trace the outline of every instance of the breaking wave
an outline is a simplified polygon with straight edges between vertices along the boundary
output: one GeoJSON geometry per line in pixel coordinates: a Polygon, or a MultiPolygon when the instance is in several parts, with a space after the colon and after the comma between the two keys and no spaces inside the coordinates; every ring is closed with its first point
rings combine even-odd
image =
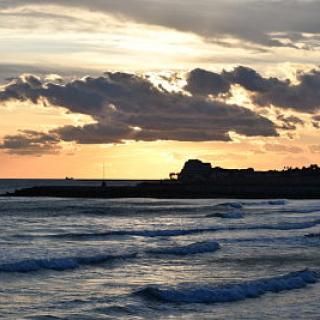
{"type": "Polygon", "coordinates": [[[185,246],[170,247],[164,248],[160,248],[148,250],[147,253],[157,254],[174,255],[187,255],[203,253],[212,252],[216,251],[221,248],[220,247],[219,243],[215,241],[204,241],[206,242],[201,242],[195,243],[185,246]]]}
{"type": "Polygon", "coordinates": [[[15,262],[4,264],[0,264],[0,272],[15,272],[24,273],[36,271],[44,269],[49,270],[61,271],[79,268],[83,265],[92,265],[99,264],[117,259],[123,259],[132,258],[136,256],[135,252],[134,254],[120,255],[101,255],[89,256],[69,257],[57,258],[39,259],[35,259],[23,260],[15,262]]]}
{"type": "Polygon", "coordinates": [[[47,236],[53,238],[64,239],[68,239],[76,241],[79,240],[88,240],[102,238],[110,236],[128,236],[151,237],[149,238],[158,237],[170,237],[204,233],[209,232],[245,230],[299,230],[311,228],[320,224],[320,219],[316,220],[303,222],[286,222],[275,224],[242,225],[220,226],[208,228],[184,229],[169,229],[147,230],[116,230],[103,232],[87,233],[75,233],[57,234],[47,236]]]}
{"type": "Polygon", "coordinates": [[[282,210],[278,212],[285,213],[315,213],[320,211],[320,207],[310,207],[312,208],[308,208],[302,209],[304,208],[298,209],[300,208],[296,209],[294,209],[282,210]]]}
{"type": "Polygon", "coordinates": [[[256,280],[233,284],[210,287],[211,286],[204,286],[193,288],[180,289],[164,288],[160,286],[148,286],[137,291],[136,294],[142,295],[144,297],[159,300],[164,302],[179,303],[214,303],[231,302],[243,300],[250,298],[257,298],[269,292],[278,293],[278,292],[302,288],[314,283],[318,281],[319,275],[315,272],[307,270],[302,270],[304,271],[293,272],[282,276],[256,280]]]}
{"type": "Polygon", "coordinates": [[[289,201],[285,200],[276,199],[274,200],[254,201],[247,201],[243,202],[243,201],[234,202],[230,202],[222,203],[215,206],[218,207],[224,207],[228,208],[239,209],[243,208],[243,206],[259,206],[263,205],[270,206],[278,206],[287,205],[289,201]]]}
{"type": "Polygon", "coordinates": [[[149,238],[158,237],[163,237],[180,236],[192,234],[201,233],[207,231],[215,231],[215,229],[200,228],[198,229],[173,229],[151,230],[116,230],[103,232],[89,233],[76,233],[58,234],[48,236],[54,238],[76,240],[87,240],[107,237],[110,236],[130,236],[151,237],[149,238]]]}
{"type": "Polygon", "coordinates": [[[244,217],[244,213],[241,211],[231,211],[233,212],[228,212],[220,213],[210,214],[206,216],[206,218],[210,218],[215,217],[226,219],[240,219],[244,217]]]}
{"type": "Polygon", "coordinates": [[[237,209],[241,209],[243,206],[241,202],[228,202],[226,203],[222,203],[215,206],[216,207],[223,207],[237,209]]]}
{"type": "Polygon", "coordinates": [[[316,238],[320,239],[320,233],[313,233],[305,235],[305,237],[310,238],[316,238]]]}

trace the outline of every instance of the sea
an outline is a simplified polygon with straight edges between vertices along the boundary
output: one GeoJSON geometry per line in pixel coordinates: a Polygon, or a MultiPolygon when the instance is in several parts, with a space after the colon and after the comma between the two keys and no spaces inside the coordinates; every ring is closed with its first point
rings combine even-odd
{"type": "MultiPolygon", "coordinates": [[[[169,199],[74,199],[52,198],[20,198],[0,197],[0,319],[32,319],[36,320],[55,319],[67,320],[124,319],[186,319],[190,320],[213,319],[291,319],[320,319],[320,201],[289,200],[283,199],[271,200],[207,199],[201,200],[169,199]]],[[[35,185],[80,183],[75,181],[0,180],[0,193],[23,187],[35,185]]],[[[80,182],[92,184],[98,182],[80,182]]]]}

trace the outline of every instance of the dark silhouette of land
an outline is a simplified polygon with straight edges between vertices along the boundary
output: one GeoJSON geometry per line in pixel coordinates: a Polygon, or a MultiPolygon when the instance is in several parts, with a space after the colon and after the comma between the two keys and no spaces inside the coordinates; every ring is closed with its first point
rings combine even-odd
{"type": "Polygon", "coordinates": [[[8,196],[41,197],[61,197],[84,198],[142,198],[146,197],[159,198],[245,198],[249,199],[260,198],[315,199],[320,199],[320,168],[316,165],[312,165],[308,167],[296,168],[287,167],[282,170],[256,171],[252,168],[246,169],[225,169],[218,167],[212,167],[210,163],[204,163],[199,160],[189,160],[185,164],[180,173],[170,173],[170,179],[164,180],[140,183],[136,186],[126,187],[113,187],[105,185],[98,187],[70,186],[58,187],[50,186],[39,187],[17,190],[8,196]]]}

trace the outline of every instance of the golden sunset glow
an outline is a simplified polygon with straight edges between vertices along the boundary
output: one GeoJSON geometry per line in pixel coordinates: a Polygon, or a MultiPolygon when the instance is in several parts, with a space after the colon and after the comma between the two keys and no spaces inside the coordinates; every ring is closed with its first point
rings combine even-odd
{"type": "MultiPolygon", "coordinates": [[[[144,9],[144,1],[135,0],[127,6],[122,3],[94,1],[89,5],[84,1],[22,1],[4,1],[0,5],[1,62],[0,67],[0,178],[30,177],[57,178],[68,176],[83,178],[101,178],[101,165],[106,164],[106,176],[111,179],[125,179],[164,178],[171,172],[178,171],[186,159],[197,158],[210,162],[215,166],[231,168],[281,169],[285,166],[302,166],[320,162],[320,144],[318,140],[320,121],[319,69],[317,65],[320,57],[318,31],[312,20],[301,22],[301,31],[288,19],[270,21],[272,28],[266,29],[264,12],[274,12],[270,1],[263,2],[265,11],[255,11],[257,18],[245,10],[247,3],[215,1],[214,5],[206,2],[185,4],[185,10],[177,12],[171,3],[155,1],[144,9]],[[248,33],[245,22],[255,24],[255,29],[248,33]]],[[[291,14],[299,21],[300,3],[296,3],[291,14]]],[[[310,3],[304,3],[303,10],[312,12],[313,8],[310,3]]],[[[251,6],[254,11],[259,1],[252,1],[251,6]]]]}

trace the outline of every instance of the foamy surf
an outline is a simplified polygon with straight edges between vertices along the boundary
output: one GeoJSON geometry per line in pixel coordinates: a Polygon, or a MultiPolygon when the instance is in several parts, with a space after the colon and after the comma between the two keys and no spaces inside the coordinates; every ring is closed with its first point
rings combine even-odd
{"type": "Polygon", "coordinates": [[[239,201],[222,203],[215,206],[218,207],[223,207],[227,208],[240,209],[244,207],[245,206],[284,206],[288,204],[289,203],[287,200],[281,199],[276,199],[274,200],[252,201],[239,201]]]}
{"type": "Polygon", "coordinates": [[[120,319],[124,318],[177,320],[186,317],[199,320],[210,318],[223,319],[278,319],[281,309],[281,317],[290,320],[301,319],[316,320],[320,312],[318,300],[320,293],[320,281],[314,285],[308,283],[301,274],[287,276],[290,272],[305,269],[318,271],[320,216],[315,213],[302,213],[320,208],[320,201],[312,200],[291,201],[285,206],[259,203],[268,199],[182,200],[117,199],[113,200],[65,199],[21,199],[1,201],[0,265],[4,271],[0,272],[1,285],[0,300],[1,319],[20,319],[28,317],[33,319],[120,319]],[[161,295],[167,289],[177,302],[171,303],[171,298],[150,300],[150,295],[134,295],[131,293],[153,287],[156,295],[161,295]],[[243,212],[244,218],[236,220],[224,217],[206,218],[208,214],[243,212]],[[200,242],[219,242],[221,250],[204,252],[200,242]],[[216,206],[224,202],[240,202],[244,204],[242,209],[216,206]],[[103,259],[133,252],[139,252],[135,258],[103,259]],[[177,292],[187,301],[192,301],[195,297],[201,302],[206,302],[202,295],[208,296],[207,303],[182,302],[177,292]],[[109,255],[96,262],[91,259],[97,255],[109,255]],[[225,304],[214,304],[222,300],[221,295],[227,296],[225,304]],[[96,209],[102,210],[100,216],[92,216],[96,209]],[[150,248],[164,253],[155,254],[149,253],[150,248]],[[202,290],[202,294],[194,295],[192,290],[202,290]],[[80,256],[87,257],[89,261],[78,261],[80,256]],[[271,291],[266,291],[267,284],[273,287],[271,291]],[[250,292],[258,297],[250,300],[250,292]],[[312,233],[314,237],[304,237],[312,233]]]}
{"type": "Polygon", "coordinates": [[[127,236],[150,237],[150,238],[157,237],[170,237],[187,235],[192,234],[200,233],[211,230],[213,229],[201,228],[198,229],[168,229],[146,230],[115,230],[103,232],[83,233],[75,233],[59,234],[49,235],[50,238],[66,239],[73,240],[88,240],[92,239],[95,240],[101,238],[112,236],[127,236]]]}
{"type": "Polygon", "coordinates": [[[150,298],[162,301],[162,302],[181,303],[218,303],[239,301],[251,298],[257,298],[269,292],[275,293],[303,288],[318,281],[319,275],[315,272],[307,270],[302,270],[304,271],[293,272],[282,276],[256,280],[233,284],[217,286],[200,286],[192,288],[178,289],[166,288],[159,286],[148,286],[135,292],[136,293],[146,298],[150,298]]]}
{"type": "Polygon", "coordinates": [[[67,239],[76,241],[83,240],[95,240],[111,236],[129,236],[148,237],[152,238],[157,237],[174,237],[181,236],[204,233],[216,232],[223,231],[268,230],[277,230],[281,231],[290,230],[299,230],[311,228],[316,226],[320,224],[320,220],[311,220],[313,221],[297,222],[284,222],[276,224],[269,224],[235,225],[211,227],[206,228],[184,229],[168,229],[146,230],[115,230],[103,232],[85,233],[74,233],[60,234],[48,235],[49,238],[62,239],[67,239]]]}

